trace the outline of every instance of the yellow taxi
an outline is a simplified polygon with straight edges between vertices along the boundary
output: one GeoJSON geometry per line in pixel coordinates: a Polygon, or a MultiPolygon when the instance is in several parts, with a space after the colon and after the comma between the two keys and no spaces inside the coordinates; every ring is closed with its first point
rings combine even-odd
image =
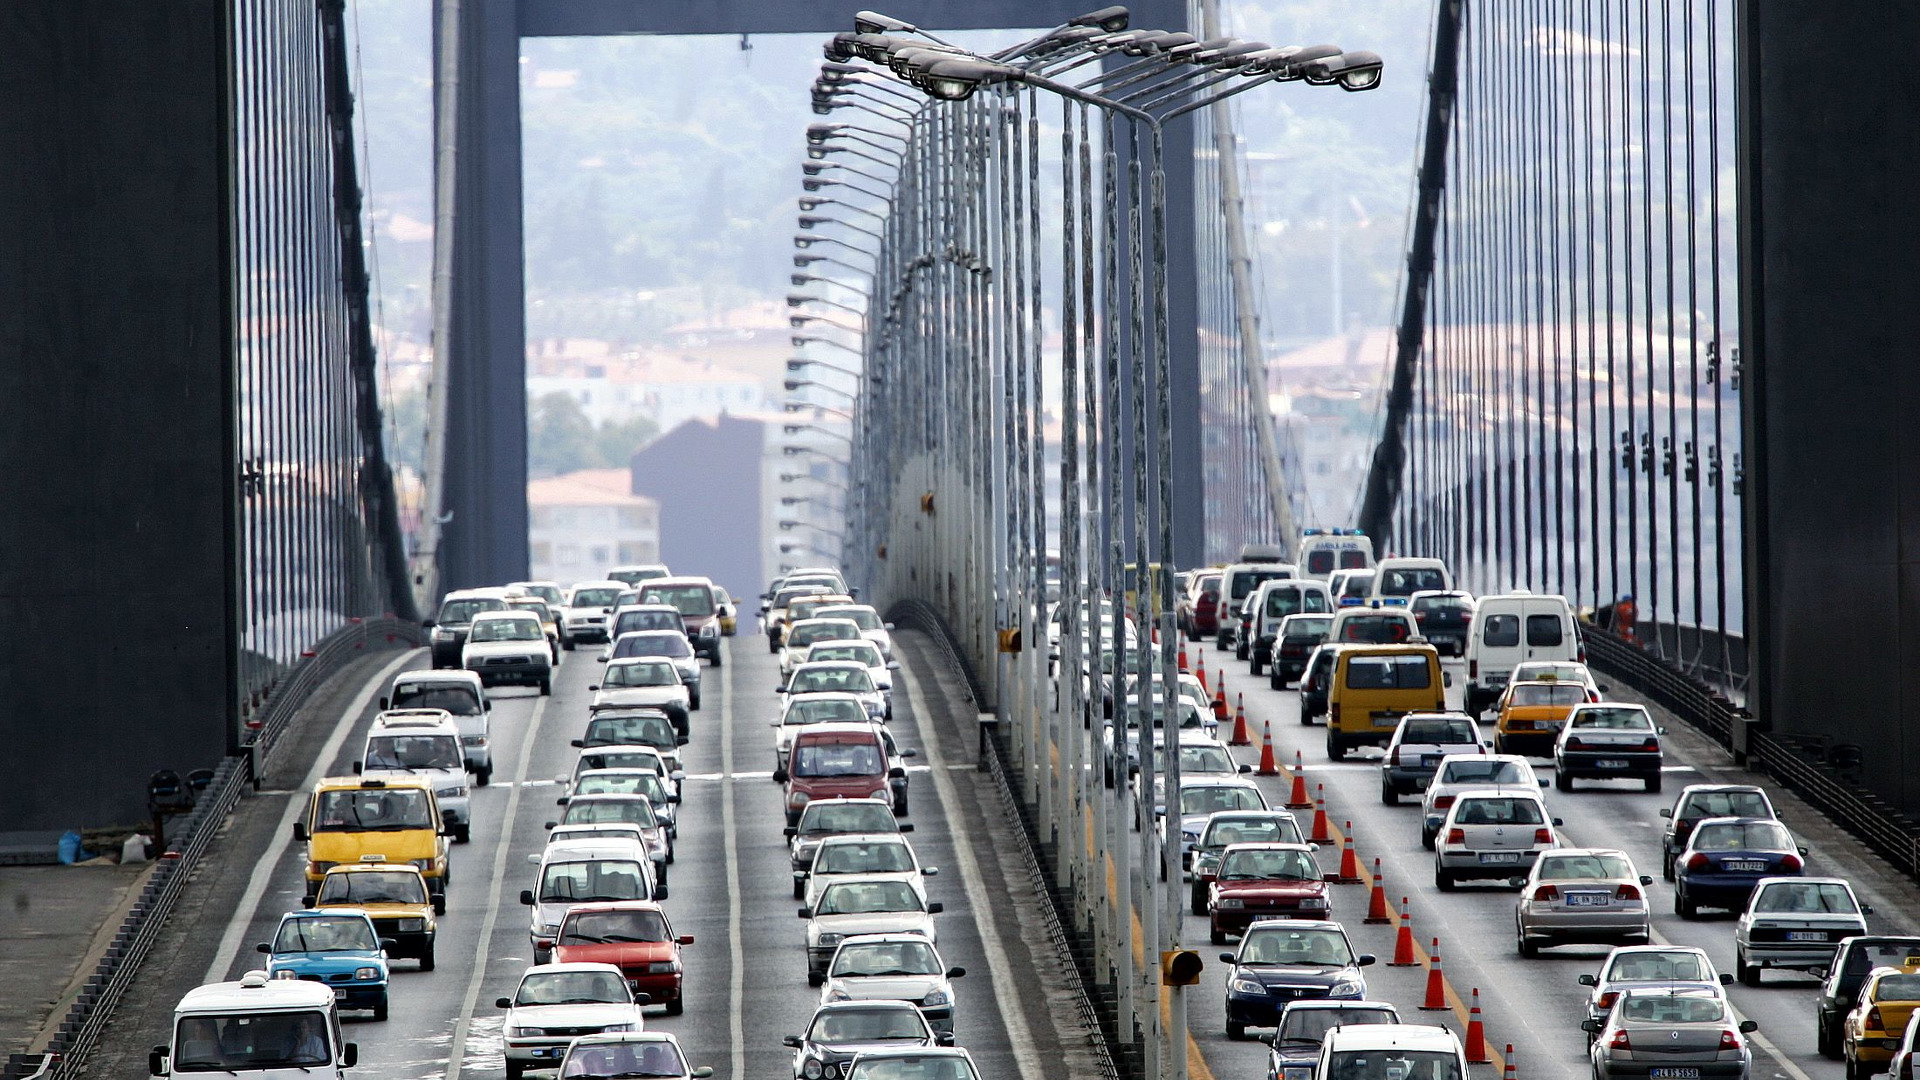
{"type": "Polygon", "coordinates": [[[437,931],[436,915],[444,913],[444,897],[431,898],[425,879],[417,867],[372,859],[367,862],[337,866],[326,872],[315,896],[305,900],[305,906],[316,909],[344,908],[362,911],[370,917],[389,957],[419,959],[421,970],[430,971],[435,967],[434,944],[437,931]]]}
{"type": "Polygon", "coordinates": [[[1431,644],[1408,643],[1392,645],[1348,645],[1334,657],[1327,690],[1327,754],[1330,760],[1342,761],[1349,750],[1362,746],[1387,746],[1402,716],[1410,712],[1445,711],[1445,681],[1436,650],[1431,644]]]}
{"type": "Polygon", "coordinates": [[[730,637],[735,636],[737,629],[737,608],[729,593],[724,587],[716,585],[714,589],[722,636],[730,637]]]}
{"type": "Polygon", "coordinates": [[[1901,1044],[1905,1030],[1920,1002],[1920,967],[1910,963],[1899,967],[1880,967],[1871,972],[1861,990],[1858,1002],[1843,1022],[1842,1050],[1846,1064],[1846,1075],[1852,1080],[1880,1071],[1889,1063],[1901,1044]]]}
{"type": "Polygon", "coordinates": [[[1588,702],[1590,698],[1586,688],[1577,682],[1545,679],[1511,683],[1497,700],[1495,753],[1552,757],[1558,736],[1574,706],[1588,702]]]}
{"type": "Polygon", "coordinates": [[[428,778],[418,777],[367,778],[351,776],[322,779],[310,797],[306,815],[294,824],[294,838],[307,845],[305,875],[307,897],[316,895],[327,872],[338,866],[374,862],[418,868],[435,903],[443,906],[448,872],[448,837],[453,833],[442,817],[428,778]]]}

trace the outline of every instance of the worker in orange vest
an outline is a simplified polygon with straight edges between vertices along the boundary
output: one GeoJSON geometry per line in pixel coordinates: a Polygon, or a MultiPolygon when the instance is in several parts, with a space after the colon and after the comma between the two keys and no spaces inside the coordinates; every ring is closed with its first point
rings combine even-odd
{"type": "Polygon", "coordinates": [[[1613,631],[1629,643],[1639,644],[1635,635],[1635,627],[1637,612],[1633,595],[1625,595],[1616,603],[1613,618],[1613,631]]]}

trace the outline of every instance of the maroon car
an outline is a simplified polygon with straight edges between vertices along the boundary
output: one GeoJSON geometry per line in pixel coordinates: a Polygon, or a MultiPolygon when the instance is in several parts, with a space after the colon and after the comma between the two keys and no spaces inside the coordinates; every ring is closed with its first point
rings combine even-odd
{"type": "Polygon", "coordinates": [[[1191,642],[1217,635],[1220,603],[1220,588],[1221,574],[1216,571],[1195,574],[1188,586],[1176,600],[1176,617],[1180,628],[1191,642]]]}
{"type": "Polygon", "coordinates": [[[1222,945],[1230,935],[1242,934],[1254,921],[1273,918],[1330,919],[1329,891],[1308,845],[1295,843],[1254,843],[1231,845],[1222,854],[1218,871],[1209,893],[1210,941],[1222,945]]]}

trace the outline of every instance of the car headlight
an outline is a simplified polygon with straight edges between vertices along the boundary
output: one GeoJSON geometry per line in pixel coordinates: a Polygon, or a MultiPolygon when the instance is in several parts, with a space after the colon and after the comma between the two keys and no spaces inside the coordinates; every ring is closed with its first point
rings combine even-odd
{"type": "Polygon", "coordinates": [[[825,996],[825,1000],[831,1002],[845,1001],[852,1000],[850,996],[844,989],[836,987],[828,991],[825,996]]]}
{"type": "Polygon", "coordinates": [[[540,931],[547,936],[556,936],[560,928],[560,924],[556,922],[543,924],[540,931]]]}
{"type": "Polygon", "coordinates": [[[442,799],[467,797],[468,789],[462,786],[435,789],[435,796],[442,799]]]}
{"type": "Polygon", "coordinates": [[[283,968],[275,971],[273,977],[280,980],[296,980],[298,976],[297,972],[290,968],[283,968]]]}
{"type": "Polygon", "coordinates": [[[608,1025],[601,1030],[606,1033],[612,1033],[631,1032],[635,1030],[635,1026],[631,1023],[618,1024],[608,1025]]]}
{"type": "Polygon", "coordinates": [[[1363,985],[1357,978],[1349,977],[1343,977],[1335,982],[1329,989],[1329,995],[1335,997],[1356,997],[1362,995],[1364,991],[1363,985]]]}
{"type": "Polygon", "coordinates": [[[1216,901],[1216,907],[1223,910],[1238,910],[1244,908],[1244,901],[1236,898],[1223,898],[1216,901]]]}
{"type": "Polygon", "coordinates": [[[1242,977],[1236,977],[1230,980],[1229,989],[1234,993],[1265,995],[1265,987],[1258,981],[1242,977]]]}
{"type": "Polygon", "coordinates": [[[845,935],[838,933],[823,933],[818,936],[816,943],[818,947],[825,948],[836,947],[843,939],[845,935]]]}
{"type": "Polygon", "coordinates": [[[355,979],[361,981],[366,981],[381,979],[381,970],[375,967],[362,967],[357,969],[354,974],[355,979]]]}
{"type": "Polygon", "coordinates": [[[647,972],[651,974],[670,974],[680,970],[680,963],[673,961],[660,961],[648,963],[647,972]]]}
{"type": "Polygon", "coordinates": [[[951,1003],[951,994],[945,990],[936,989],[929,992],[919,1003],[923,1006],[943,1006],[951,1003]]]}
{"type": "Polygon", "coordinates": [[[425,929],[425,918],[404,918],[397,920],[397,930],[404,932],[417,932],[425,929]]]}
{"type": "Polygon", "coordinates": [[[720,636],[720,627],[717,621],[704,625],[699,631],[699,636],[706,637],[716,637],[720,636]]]}
{"type": "Polygon", "coordinates": [[[435,867],[436,860],[432,858],[410,860],[411,864],[425,873],[431,873],[435,867]]]}
{"type": "Polygon", "coordinates": [[[1325,909],[1328,905],[1327,899],[1322,897],[1307,897],[1302,900],[1299,906],[1303,909],[1325,909]]]}
{"type": "Polygon", "coordinates": [[[823,1067],[820,1061],[809,1056],[803,1061],[802,1074],[807,1080],[818,1080],[823,1074],[823,1067]]]}
{"type": "Polygon", "coordinates": [[[513,1027],[508,1030],[509,1037],[520,1038],[534,1038],[544,1036],[544,1029],[537,1027],[513,1027]]]}
{"type": "Polygon", "coordinates": [[[796,808],[804,806],[810,800],[810,796],[803,792],[794,792],[788,796],[787,805],[791,808],[796,808]]]}

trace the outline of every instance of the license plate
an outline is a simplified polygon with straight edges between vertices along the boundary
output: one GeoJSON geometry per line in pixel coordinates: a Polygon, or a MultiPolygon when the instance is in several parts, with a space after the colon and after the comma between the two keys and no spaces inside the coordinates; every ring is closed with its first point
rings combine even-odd
{"type": "Polygon", "coordinates": [[[1422,755],[1421,760],[1422,767],[1429,768],[1437,768],[1442,760],[1442,755],[1422,755]]]}
{"type": "Polygon", "coordinates": [[[547,1057],[556,1058],[560,1056],[564,1048],[560,1047],[554,1047],[550,1048],[538,1048],[533,1051],[533,1055],[537,1057],[547,1057]]]}
{"type": "Polygon", "coordinates": [[[1491,865],[1517,864],[1521,858],[1518,852],[1484,852],[1479,855],[1479,863],[1491,865]]]}
{"type": "Polygon", "coordinates": [[[1651,1080],[1699,1080],[1701,1073],[1700,1068],[1682,1067],[1657,1067],[1650,1069],[1651,1080]]]}
{"type": "Polygon", "coordinates": [[[1828,939],[1825,931],[1791,931],[1786,934],[1786,939],[1791,942],[1824,942],[1828,939]]]}
{"type": "Polygon", "coordinates": [[[1567,893],[1566,898],[1567,905],[1571,907],[1589,907],[1606,906],[1610,898],[1608,894],[1602,893],[1567,893]]]}
{"type": "Polygon", "coordinates": [[[1628,761],[1621,759],[1601,759],[1596,762],[1597,767],[1607,769],[1625,769],[1628,765],[1628,761]]]}
{"type": "Polygon", "coordinates": [[[1733,871],[1764,872],[1767,868],[1767,863],[1762,860],[1725,860],[1722,865],[1725,869],[1733,871]]]}

